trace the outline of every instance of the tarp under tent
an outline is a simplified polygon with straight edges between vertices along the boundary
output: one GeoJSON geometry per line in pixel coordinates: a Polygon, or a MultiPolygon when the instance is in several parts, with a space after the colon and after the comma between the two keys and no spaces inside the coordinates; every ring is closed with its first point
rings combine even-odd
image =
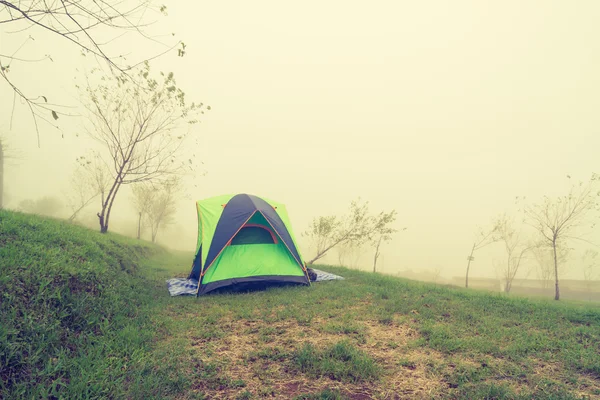
{"type": "Polygon", "coordinates": [[[240,289],[264,286],[287,284],[311,285],[306,268],[298,248],[285,205],[253,195],[245,194],[219,196],[197,201],[198,229],[198,237],[195,255],[188,281],[198,281],[196,295],[202,295],[218,289],[240,289]]]}
{"type": "MultiPolygon", "coordinates": [[[[193,279],[179,278],[172,278],[167,280],[166,280],[168,292],[172,296],[196,296],[198,289],[198,281],[193,279]]],[[[314,281],[311,277],[311,282],[320,282],[336,280],[342,280],[346,279],[341,276],[314,268],[310,268],[316,275],[314,281]]]]}

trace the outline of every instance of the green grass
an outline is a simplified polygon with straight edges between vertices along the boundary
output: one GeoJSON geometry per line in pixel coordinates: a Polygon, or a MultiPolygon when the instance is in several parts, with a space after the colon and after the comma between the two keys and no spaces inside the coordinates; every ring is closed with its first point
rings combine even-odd
{"type": "MultiPolygon", "coordinates": [[[[259,399],[265,387],[284,398],[350,398],[361,393],[376,398],[385,398],[386,393],[403,393],[410,398],[469,398],[542,399],[599,397],[600,388],[600,308],[596,305],[526,299],[497,294],[444,287],[329,266],[323,268],[344,276],[346,280],[314,284],[310,287],[275,288],[265,291],[240,294],[223,294],[196,299],[175,297],[170,309],[178,323],[172,335],[181,336],[190,331],[202,333],[215,329],[217,333],[208,340],[188,344],[200,359],[218,361],[226,374],[242,374],[247,385],[244,389],[259,399]],[[229,353],[221,350],[228,347],[237,349],[229,353]],[[328,388],[337,388],[335,392],[323,392],[328,388]]],[[[227,388],[217,392],[199,383],[194,389],[207,395],[225,398],[236,391],[227,388]]]]}
{"type": "Polygon", "coordinates": [[[335,380],[339,380],[345,382],[357,382],[373,380],[379,377],[381,372],[379,367],[369,355],[359,350],[351,344],[345,341],[341,341],[322,350],[317,349],[311,343],[306,343],[301,349],[297,351],[293,358],[296,365],[300,371],[310,376],[317,377],[325,376],[335,380]]]}
{"type": "Polygon", "coordinates": [[[178,364],[160,363],[150,355],[150,344],[162,336],[150,318],[148,310],[155,301],[158,293],[156,281],[145,278],[140,272],[148,258],[159,256],[163,250],[115,235],[103,235],[89,230],[48,219],[0,211],[0,397],[7,398],[159,398],[182,390],[184,378],[170,372],[178,364]]]}
{"type": "Polygon", "coordinates": [[[239,399],[277,398],[288,399],[406,398],[549,399],[600,398],[600,309],[598,305],[523,298],[433,285],[337,267],[318,267],[344,276],[346,280],[317,283],[309,287],[274,288],[258,292],[211,295],[199,298],[168,296],[164,279],[188,274],[192,254],[174,253],[113,234],[105,235],[51,220],[0,211],[0,398],[120,398],[239,399]]]}

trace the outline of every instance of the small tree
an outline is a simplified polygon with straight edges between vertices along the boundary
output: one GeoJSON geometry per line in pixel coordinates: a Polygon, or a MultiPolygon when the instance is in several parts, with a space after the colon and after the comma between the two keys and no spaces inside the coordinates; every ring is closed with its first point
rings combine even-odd
{"type": "Polygon", "coordinates": [[[314,258],[307,263],[310,264],[325,256],[331,249],[343,244],[347,244],[360,247],[363,244],[371,242],[377,237],[388,230],[390,225],[395,221],[396,215],[395,209],[388,213],[382,212],[375,216],[369,215],[368,202],[362,203],[359,199],[351,202],[349,214],[343,217],[332,216],[320,217],[313,219],[311,226],[303,235],[310,238],[316,246],[316,254],[314,258]]]}
{"type": "Polygon", "coordinates": [[[180,183],[177,178],[174,178],[162,183],[157,189],[154,196],[151,197],[150,206],[147,211],[148,222],[151,229],[151,236],[152,242],[156,242],[156,237],[160,229],[166,225],[174,223],[174,216],[176,212],[176,205],[177,195],[180,190],[180,183]]]}
{"type": "MultiPolygon", "coordinates": [[[[553,250],[546,242],[542,242],[535,245],[531,250],[532,253],[536,262],[537,277],[542,281],[542,288],[546,290],[549,286],[553,276],[554,265],[553,250]]],[[[559,269],[559,276],[560,274],[560,266],[564,264],[568,258],[569,254],[569,249],[564,247],[557,248],[557,253],[559,269]]]]}
{"type": "Polygon", "coordinates": [[[503,243],[506,254],[506,259],[504,263],[499,264],[500,272],[505,284],[503,289],[507,294],[511,291],[512,283],[520,268],[524,259],[525,254],[530,250],[532,246],[528,246],[524,244],[520,233],[513,227],[514,221],[505,216],[498,219],[497,228],[498,239],[503,243]]]}
{"type": "MultiPolygon", "coordinates": [[[[378,234],[373,242],[375,249],[373,264],[373,272],[376,273],[377,262],[380,256],[380,247],[382,243],[389,242],[392,238],[392,234],[396,232],[396,230],[388,226],[388,224],[395,220],[395,215],[387,214],[385,218],[392,219],[391,222],[386,220],[381,219],[379,223],[385,225],[378,229],[378,234]]],[[[401,229],[406,231],[406,228],[401,229]]]]}
{"type": "Polygon", "coordinates": [[[468,288],[470,267],[472,261],[474,261],[474,252],[483,248],[497,241],[498,240],[497,233],[499,228],[497,222],[496,222],[491,229],[487,230],[481,229],[479,231],[476,239],[473,243],[472,248],[470,254],[467,258],[468,261],[466,270],[465,287],[468,288]]]}
{"type": "Polygon", "coordinates": [[[8,145],[6,139],[0,134],[0,210],[5,206],[6,198],[4,190],[4,179],[5,167],[7,163],[7,160],[20,158],[20,154],[16,154],[14,147],[8,145]]]}
{"type": "Polygon", "coordinates": [[[147,216],[151,206],[155,193],[155,189],[153,185],[147,182],[140,182],[132,185],[132,191],[133,205],[138,218],[137,235],[137,239],[141,238],[143,231],[146,226],[147,216]]]}
{"type": "Polygon", "coordinates": [[[336,247],[338,258],[338,262],[340,266],[347,266],[352,268],[356,268],[362,251],[361,245],[354,244],[354,243],[347,242],[341,244],[336,247]]]}
{"type": "Polygon", "coordinates": [[[166,181],[156,184],[149,182],[142,182],[132,185],[133,199],[134,206],[138,215],[138,225],[137,238],[140,239],[144,227],[150,227],[151,231],[151,239],[154,243],[159,230],[165,226],[173,222],[173,217],[176,212],[176,204],[177,196],[180,191],[181,187],[180,181],[176,176],[166,181]]]}
{"type": "Polygon", "coordinates": [[[177,87],[173,74],[162,74],[161,80],[156,80],[150,76],[150,67],[146,62],[139,72],[135,81],[122,76],[114,78],[102,76],[99,85],[94,87],[89,83],[85,89],[86,97],[85,104],[90,116],[90,135],[104,145],[111,176],[111,183],[102,199],[101,209],[97,214],[101,233],[108,232],[111,211],[121,186],[140,182],[163,181],[192,167],[195,160],[191,159],[184,163],[180,160],[184,142],[190,130],[183,130],[184,123],[189,126],[198,122],[196,118],[198,114],[204,114],[204,104],[187,104],[184,92],[177,87]]]}
{"type": "Polygon", "coordinates": [[[536,229],[543,241],[552,248],[554,265],[555,291],[555,300],[560,300],[558,249],[568,241],[583,238],[577,233],[577,229],[583,226],[585,219],[595,207],[596,203],[595,193],[592,192],[592,183],[585,185],[581,183],[577,185],[573,185],[567,195],[555,198],[544,197],[541,203],[524,207],[528,223],[536,229]]]}
{"type": "Polygon", "coordinates": [[[346,245],[339,245],[337,248],[338,261],[338,265],[342,266],[346,266],[346,259],[348,255],[352,249],[350,246],[346,245]]]}
{"type": "Polygon", "coordinates": [[[337,245],[345,244],[349,244],[349,238],[339,239],[337,237],[339,231],[342,223],[339,217],[335,216],[319,216],[321,217],[314,218],[309,229],[305,232],[302,235],[310,238],[316,248],[316,256],[308,263],[311,264],[323,257],[326,253],[337,245]]]}
{"type": "Polygon", "coordinates": [[[70,181],[70,190],[66,193],[67,203],[71,211],[71,216],[67,219],[71,222],[75,221],[81,211],[91,204],[93,200],[100,196],[105,194],[108,184],[109,178],[106,168],[101,164],[101,160],[97,154],[93,153],[91,157],[82,156],[76,159],[77,164],[70,181]]]}
{"type": "Polygon", "coordinates": [[[380,256],[380,247],[382,243],[383,242],[387,242],[391,240],[391,236],[387,234],[380,234],[374,244],[375,250],[373,264],[373,273],[377,272],[376,271],[377,262],[380,256]]]}

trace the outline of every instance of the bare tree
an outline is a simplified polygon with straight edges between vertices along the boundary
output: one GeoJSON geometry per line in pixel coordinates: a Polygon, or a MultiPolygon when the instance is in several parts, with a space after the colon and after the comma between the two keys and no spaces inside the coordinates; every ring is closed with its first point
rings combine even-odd
{"type": "Polygon", "coordinates": [[[382,242],[386,242],[391,240],[391,235],[381,234],[375,242],[374,247],[375,245],[375,250],[373,264],[373,273],[375,273],[378,259],[380,256],[380,247],[382,242]]]}
{"type": "Polygon", "coordinates": [[[558,249],[571,240],[584,240],[576,230],[584,225],[585,220],[596,205],[595,194],[592,189],[592,183],[586,184],[581,183],[572,186],[568,194],[564,196],[555,198],[544,197],[541,203],[533,205],[527,205],[524,209],[528,223],[535,228],[544,242],[552,248],[554,265],[555,291],[555,300],[560,300],[558,249]]]}
{"type": "Polygon", "coordinates": [[[307,264],[311,264],[315,261],[323,257],[331,249],[337,245],[348,244],[350,238],[338,239],[337,236],[342,224],[341,219],[336,216],[321,216],[313,220],[309,229],[301,235],[309,237],[316,248],[316,252],[317,256],[307,264]]]}
{"type": "Polygon", "coordinates": [[[151,206],[156,191],[153,185],[147,182],[140,182],[132,185],[133,204],[138,217],[137,239],[141,238],[143,231],[146,226],[147,216],[151,206]]]}
{"type": "Polygon", "coordinates": [[[480,229],[478,233],[477,238],[474,242],[469,256],[467,258],[468,262],[467,265],[465,283],[465,287],[468,288],[470,267],[472,261],[474,261],[474,252],[483,248],[497,241],[498,239],[497,235],[498,229],[497,221],[489,230],[480,229]]]}
{"type": "Polygon", "coordinates": [[[197,115],[204,113],[204,109],[210,110],[201,103],[188,105],[183,91],[177,87],[173,74],[161,74],[159,81],[150,77],[150,68],[147,62],[138,74],[138,82],[120,78],[102,77],[98,86],[93,87],[89,82],[85,89],[87,97],[85,104],[89,114],[90,126],[87,133],[103,144],[106,150],[106,163],[111,175],[111,182],[106,193],[102,198],[101,210],[97,213],[101,232],[107,232],[112,208],[121,186],[146,181],[161,181],[188,170],[193,171],[194,160],[190,158],[185,163],[181,159],[184,141],[190,133],[190,129],[183,129],[198,122],[197,115]]]}
{"type": "MultiPolygon", "coordinates": [[[[27,31],[27,37],[10,53],[0,53],[0,77],[14,93],[13,111],[18,97],[27,106],[33,118],[37,132],[39,119],[50,123],[61,115],[68,115],[60,105],[48,100],[51,95],[30,94],[21,89],[22,84],[14,81],[9,73],[20,63],[53,62],[52,54],[36,55],[22,55],[27,43],[39,36],[57,39],[57,47],[69,49],[68,45],[83,55],[94,57],[97,61],[109,66],[112,71],[119,73],[127,73],[145,60],[153,59],[179,46],[178,55],[182,57],[185,53],[185,46],[181,41],[171,44],[161,43],[143,30],[154,22],[149,20],[150,13],[167,15],[166,6],[154,4],[152,0],[134,0],[130,1],[112,0],[21,0],[17,1],[0,0],[0,26],[12,28],[5,33],[16,35],[16,40],[27,31]],[[132,61],[128,60],[128,55],[110,51],[116,41],[128,33],[132,33],[143,39],[160,44],[165,49],[156,54],[132,61]]],[[[39,69],[43,73],[44,67],[39,69]]]]}
{"type": "MultiPolygon", "coordinates": [[[[542,281],[542,288],[546,290],[549,286],[554,273],[554,263],[553,250],[546,242],[542,242],[533,247],[531,251],[536,262],[536,269],[538,278],[542,281]]],[[[569,255],[569,249],[564,247],[559,247],[557,250],[557,254],[559,269],[559,276],[560,274],[560,267],[567,259],[569,255]]]]}
{"type": "MultiPolygon", "coordinates": [[[[392,234],[397,230],[390,228],[392,227],[386,226],[391,222],[384,219],[381,219],[379,223],[383,226],[378,229],[379,233],[373,242],[375,249],[373,264],[373,272],[376,273],[377,262],[380,256],[380,247],[382,243],[389,242],[392,238],[392,234]]],[[[387,218],[391,218],[395,219],[395,215],[387,215],[387,218]]],[[[406,228],[401,229],[406,231],[406,228]]]]}
{"type": "Polygon", "coordinates": [[[109,182],[109,176],[106,169],[97,153],[93,153],[90,157],[82,156],[77,159],[77,165],[70,180],[70,191],[66,193],[67,203],[71,211],[71,215],[68,219],[70,223],[76,220],[80,212],[93,202],[99,196],[104,196],[109,182]]]}
{"type": "Polygon", "coordinates": [[[160,229],[173,222],[173,218],[176,212],[176,203],[177,197],[181,192],[181,182],[178,177],[174,177],[166,181],[156,184],[149,182],[142,182],[132,185],[133,199],[134,206],[138,214],[138,227],[137,238],[140,239],[142,234],[143,228],[148,227],[151,229],[151,238],[152,242],[156,242],[156,237],[160,229]]]}
{"type": "Polygon", "coordinates": [[[150,206],[147,212],[148,221],[151,229],[151,236],[152,242],[156,242],[156,237],[160,229],[166,225],[174,223],[174,216],[176,212],[176,205],[177,195],[180,191],[180,181],[175,177],[165,182],[161,183],[151,200],[150,206]]]}
{"type": "Polygon", "coordinates": [[[346,259],[348,255],[351,250],[351,247],[346,244],[342,244],[337,247],[338,263],[338,265],[342,266],[346,266],[346,259]]]}
{"type": "Polygon", "coordinates": [[[353,245],[352,250],[350,253],[350,259],[349,263],[348,263],[351,268],[358,269],[359,267],[360,260],[361,256],[363,253],[363,244],[358,243],[353,245]]]}
{"type": "Polygon", "coordinates": [[[369,215],[368,202],[362,203],[359,199],[351,202],[350,213],[343,217],[332,216],[320,217],[313,219],[311,226],[303,235],[310,238],[316,246],[316,256],[307,264],[312,264],[319,259],[325,256],[329,251],[337,246],[344,244],[349,244],[360,247],[363,244],[371,242],[383,232],[390,228],[389,226],[395,221],[396,215],[395,209],[388,213],[382,212],[377,215],[369,215]]]}
{"type": "Polygon", "coordinates": [[[14,160],[22,156],[16,152],[14,147],[7,144],[7,140],[0,133],[0,210],[5,206],[6,198],[4,190],[4,181],[5,167],[7,164],[7,160],[14,160]]]}
{"type": "Polygon", "coordinates": [[[355,268],[358,266],[358,262],[361,255],[362,249],[362,245],[349,242],[339,244],[336,248],[338,257],[338,262],[340,266],[345,266],[355,268]]]}
{"type": "Polygon", "coordinates": [[[503,243],[506,254],[506,258],[504,263],[499,264],[500,273],[505,284],[504,291],[509,294],[512,286],[512,283],[520,268],[524,259],[525,255],[532,247],[525,244],[520,232],[515,229],[513,220],[505,215],[499,218],[497,225],[497,232],[499,240],[503,243]]]}

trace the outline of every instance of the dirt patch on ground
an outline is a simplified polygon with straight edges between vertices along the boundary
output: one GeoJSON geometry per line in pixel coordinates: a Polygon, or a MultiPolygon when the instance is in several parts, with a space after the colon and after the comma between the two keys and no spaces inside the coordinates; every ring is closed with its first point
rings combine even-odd
{"type": "MultiPolygon", "coordinates": [[[[508,385],[516,393],[527,393],[535,389],[533,381],[520,379],[514,368],[521,368],[510,361],[485,355],[474,359],[464,355],[448,355],[429,348],[414,345],[415,340],[419,339],[419,333],[409,325],[396,322],[382,323],[374,320],[352,321],[317,317],[308,324],[290,318],[267,323],[260,319],[234,319],[225,316],[219,322],[220,335],[213,337],[188,332],[190,350],[199,360],[198,379],[194,391],[203,393],[210,399],[257,398],[290,399],[302,394],[317,394],[327,389],[337,391],[352,399],[442,398],[455,388],[457,376],[462,373],[473,373],[474,384],[508,385]],[[318,349],[329,348],[343,339],[372,358],[383,372],[375,381],[343,382],[328,376],[311,377],[299,371],[294,362],[294,354],[308,342],[318,349]]],[[[577,394],[599,398],[600,382],[593,376],[578,376],[576,384],[568,383],[561,364],[530,360],[532,366],[526,374],[561,381],[577,394]]]]}
{"type": "MultiPolygon", "coordinates": [[[[336,390],[352,399],[384,399],[430,397],[440,385],[440,380],[430,375],[423,361],[425,355],[419,350],[407,350],[407,344],[418,337],[417,332],[406,326],[395,324],[382,325],[375,321],[353,321],[350,333],[337,332],[329,327],[330,319],[314,318],[308,327],[293,320],[278,321],[268,324],[254,320],[220,320],[222,328],[227,336],[206,340],[190,340],[190,346],[199,354],[204,354],[201,358],[204,363],[216,365],[225,383],[221,385],[214,385],[199,383],[195,389],[215,399],[235,398],[247,392],[254,397],[289,399],[302,394],[319,393],[325,389],[336,390]],[[292,364],[292,353],[308,342],[318,348],[324,348],[345,339],[350,341],[354,346],[368,354],[382,367],[383,373],[378,381],[353,383],[337,381],[328,377],[311,378],[299,372],[292,364]],[[415,360],[415,365],[401,366],[402,361],[415,360]]],[[[426,357],[439,357],[439,355],[429,353],[426,357]]]]}

